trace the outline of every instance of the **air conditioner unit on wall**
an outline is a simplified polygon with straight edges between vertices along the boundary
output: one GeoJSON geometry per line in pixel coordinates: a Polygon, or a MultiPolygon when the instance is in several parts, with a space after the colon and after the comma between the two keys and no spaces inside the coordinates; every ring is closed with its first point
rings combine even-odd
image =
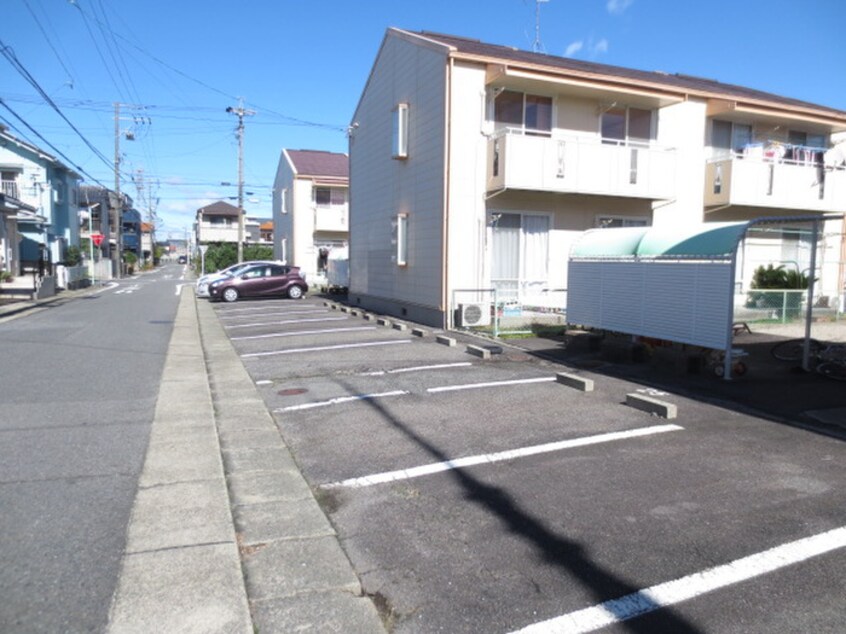
{"type": "Polygon", "coordinates": [[[490,304],[484,303],[467,303],[458,305],[458,326],[463,327],[485,326],[491,324],[491,308],[490,304]]]}

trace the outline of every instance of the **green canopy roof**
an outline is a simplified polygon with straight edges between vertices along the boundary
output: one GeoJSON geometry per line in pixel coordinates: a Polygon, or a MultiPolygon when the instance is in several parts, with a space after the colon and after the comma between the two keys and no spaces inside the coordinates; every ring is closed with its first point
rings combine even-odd
{"type": "Polygon", "coordinates": [[[731,256],[749,226],[748,222],[703,223],[692,227],[650,227],[595,229],[585,232],[572,248],[570,257],[579,258],[624,258],[628,257],[702,259],[723,259],[731,256]]]}

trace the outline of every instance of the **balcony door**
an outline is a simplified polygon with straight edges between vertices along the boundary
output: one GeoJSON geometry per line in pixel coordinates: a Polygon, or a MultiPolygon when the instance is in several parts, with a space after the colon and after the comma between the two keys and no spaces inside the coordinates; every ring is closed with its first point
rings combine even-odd
{"type": "Polygon", "coordinates": [[[508,301],[520,301],[539,292],[548,285],[549,237],[550,219],[548,215],[493,212],[491,216],[491,285],[498,290],[499,297],[508,301]]]}

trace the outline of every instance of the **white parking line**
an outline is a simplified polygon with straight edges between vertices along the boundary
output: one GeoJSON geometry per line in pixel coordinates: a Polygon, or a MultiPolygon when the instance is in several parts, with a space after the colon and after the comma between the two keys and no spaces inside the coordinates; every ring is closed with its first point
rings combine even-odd
{"type": "Polygon", "coordinates": [[[274,409],[274,412],[296,411],[328,406],[343,403],[387,397],[405,395],[410,392],[399,390],[387,392],[351,396],[345,397],[337,397],[326,401],[316,402],[274,409]]]}
{"type": "Polygon", "coordinates": [[[527,384],[545,382],[553,382],[557,380],[556,377],[538,377],[540,378],[523,379],[489,382],[469,384],[437,387],[427,389],[427,392],[434,393],[472,389],[477,389],[489,387],[494,387],[506,385],[527,384]]]}
{"type": "Polygon", "coordinates": [[[301,323],[310,323],[349,320],[347,317],[326,317],[324,318],[313,318],[277,321],[271,322],[257,322],[245,324],[238,324],[223,326],[227,329],[232,329],[254,327],[270,326],[290,324],[301,323]]]}
{"type": "Polygon", "coordinates": [[[247,314],[236,314],[228,315],[222,313],[231,311],[217,311],[220,320],[251,319],[258,317],[264,318],[268,318],[276,316],[283,316],[313,314],[325,314],[330,312],[324,309],[317,309],[314,310],[280,311],[256,314],[255,313],[247,314]]]}
{"type": "Polygon", "coordinates": [[[280,355],[307,352],[314,352],[352,348],[356,348],[404,344],[409,344],[412,340],[392,340],[388,341],[382,341],[352,344],[346,344],[289,349],[283,350],[243,354],[240,358],[250,358],[275,355],[280,355]]]}
{"type": "Polygon", "coordinates": [[[684,429],[672,423],[619,432],[614,432],[532,446],[513,450],[467,457],[405,469],[359,477],[322,485],[321,488],[360,488],[397,481],[410,479],[456,469],[483,464],[487,464],[556,451],[625,439],[634,438],[684,429]]]}
{"type": "Polygon", "coordinates": [[[846,526],[792,542],[681,578],[654,586],[629,595],[520,629],[512,634],[577,634],[589,632],[657,610],[739,582],[751,579],[846,546],[846,526]]]}
{"type": "Polygon", "coordinates": [[[334,333],[371,330],[376,330],[376,326],[357,326],[359,327],[337,328],[332,329],[310,330],[276,333],[272,333],[260,335],[244,336],[231,338],[232,341],[252,340],[281,337],[302,336],[306,335],[334,333]]]}
{"type": "Polygon", "coordinates": [[[392,374],[422,371],[437,369],[442,369],[472,366],[472,362],[457,362],[459,363],[440,364],[393,369],[391,370],[367,372],[359,374],[359,376],[382,376],[388,374],[392,374]]]}
{"type": "Polygon", "coordinates": [[[273,380],[257,380],[255,384],[258,386],[261,386],[273,384],[273,380]]]}

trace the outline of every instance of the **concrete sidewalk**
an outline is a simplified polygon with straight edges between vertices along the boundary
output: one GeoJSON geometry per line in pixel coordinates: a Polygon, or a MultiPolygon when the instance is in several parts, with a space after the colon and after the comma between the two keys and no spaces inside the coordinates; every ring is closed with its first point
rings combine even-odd
{"type": "Polygon", "coordinates": [[[164,370],[148,451],[130,522],[122,572],[110,615],[109,632],[281,632],[304,631],[366,633],[385,632],[373,603],[365,596],[333,529],[311,492],[250,378],[207,302],[196,302],[193,292],[183,290],[164,370]]]}

